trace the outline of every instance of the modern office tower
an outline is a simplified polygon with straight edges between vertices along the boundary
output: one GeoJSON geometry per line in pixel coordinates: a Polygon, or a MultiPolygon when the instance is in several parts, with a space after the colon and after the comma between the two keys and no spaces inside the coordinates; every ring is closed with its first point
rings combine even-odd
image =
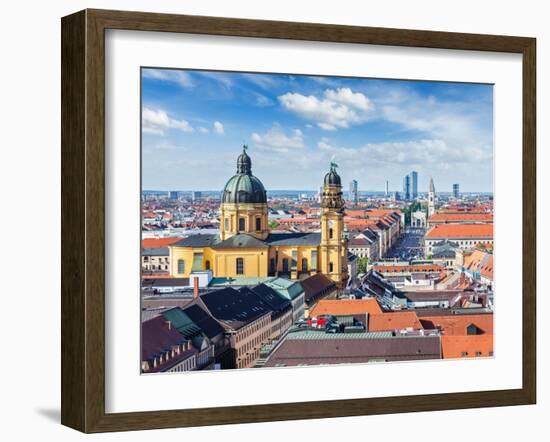
{"type": "Polygon", "coordinates": [[[459,184],[453,184],[453,197],[457,199],[461,196],[460,195],[459,184]]]}
{"type": "Polygon", "coordinates": [[[389,195],[389,183],[387,179],[385,182],[385,196],[388,197],[389,195]]]}
{"type": "Polygon", "coordinates": [[[194,202],[198,201],[202,199],[202,192],[198,191],[193,191],[192,194],[192,198],[193,202],[194,202]]]}
{"type": "Polygon", "coordinates": [[[351,204],[355,206],[357,205],[358,201],[358,181],[353,179],[350,183],[349,188],[349,193],[348,198],[351,204]]]}
{"type": "Polygon", "coordinates": [[[177,191],[169,191],[169,199],[172,200],[177,200],[179,195],[177,191]]]}
{"type": "Polygon", "coordinates": [[[434,184],[433,179],[431,176],[430,179],[428,197],[428,217],[435,213],[435,199],[436,197],[435,192],[435,188],[434,184]]]}
{"type": "Polygon", "coordinates": [[[410,200],[411,198],[411,179],[410,175],[406,175],[404,178],[403,185],[403,199],[406,200],[410,200]]]}
{"type": "Polygon", "coordinates": [[[415,170],[410,173],[411,191],[411,199],[416,199],[418,196],[418,174],[415,170]]]}

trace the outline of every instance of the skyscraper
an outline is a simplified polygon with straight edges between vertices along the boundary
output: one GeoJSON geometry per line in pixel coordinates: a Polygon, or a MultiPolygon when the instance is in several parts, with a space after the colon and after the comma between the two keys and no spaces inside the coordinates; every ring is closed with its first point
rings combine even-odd
{"type": "Polygon", "coordinates": [[[353,179],[350,183],[349,188],[349,193],[348,198],[351,204],[355,205],[356,206],[358,202],[358,181],[353,179]]]}
{"type": "Polygon", "coordinates": [[[175,191],[169,191],[169,199],[172,200],[177,200],[179,196],[179,192],[175,191]]]}
{"type": "Polygon", "coordinates": [[[434,184],[433,179],[434,178],[430,177],[429,189],[428,196],[428,217],[435,213],[435,188],[434,184]]]}
{"type": "Polygon", "coordinates": [[[411,191],[411,199],[416,199],[418,196],[418,174],[415,170],[410,173],[411,191]]]}
{"type": "Polygon", "coordinates": [[[406,200],[410,200],[411,198],[411,179],[410,175],[406,175],[404,178],[403,185],[403,199],[406,200]]]}
{"type": "Polygon", "coordinates": [[[459,184],[453,184],[453,197],[457,199],[461,196],[460,195],[459,184]]]}
{"type": "Polygon", "coordinates": [[[388,197],[389,195],[389,183],[387,179],[385,182],[385,196],[388,197]]]}

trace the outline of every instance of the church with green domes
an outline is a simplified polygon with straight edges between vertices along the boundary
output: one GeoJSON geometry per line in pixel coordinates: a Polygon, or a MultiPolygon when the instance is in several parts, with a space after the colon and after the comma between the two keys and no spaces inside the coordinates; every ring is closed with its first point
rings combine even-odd
{"type": "Polygon", "coordinates": [[[331,164],[330,171],[325,175],[321,200],[321,229],[318,233],[271,232],[268,225],[268,204],[266,191],[261,181],[252,174],[252,161],[244,145],[243,152],[238,156],[236,173],[227,182],[221,194],[220,219],[220,234],[194,234],[169,246],[170,251],[171,275],[175,277],[189,277],[193,271],[211,270],[214,277],[259,277],[278,276],[293,279],[301,279],[320,272],[335,281],[340,288],[347,282],[347,242],[344,236],[344,202],[340,177],[336,171],[336,166],[331,164]]]}

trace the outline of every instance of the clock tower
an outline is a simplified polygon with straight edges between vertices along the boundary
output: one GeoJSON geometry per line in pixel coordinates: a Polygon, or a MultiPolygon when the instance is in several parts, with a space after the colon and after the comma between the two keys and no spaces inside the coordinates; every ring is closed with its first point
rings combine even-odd
{"type": "Polygon", "coordinates": [[[344,236],[344,212],[345,204],[342,195],[341,179],[336,171],[337,165],[331,162],[330,171],[325,175],[321,199],[321,231],[320,254],[320,264],[321,272],[336,282],[337,285],[340,290],[344,288],[347,282],[348,277],[347,262],[347,241],[344,236]]]}

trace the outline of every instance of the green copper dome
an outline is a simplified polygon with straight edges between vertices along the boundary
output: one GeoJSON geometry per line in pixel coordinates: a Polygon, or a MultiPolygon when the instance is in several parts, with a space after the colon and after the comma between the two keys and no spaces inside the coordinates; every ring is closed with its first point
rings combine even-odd
{"type": "Polygon", "coordinates": [[[252,175],[251,170],[251,160],[246,151],[248,146],[244,145],[242,154],[237,158],[237,174],[230,178],[224,188],[222,195],[222,203],[267,203],[267,198],[265,188],[259,179],[252,175]]]}

